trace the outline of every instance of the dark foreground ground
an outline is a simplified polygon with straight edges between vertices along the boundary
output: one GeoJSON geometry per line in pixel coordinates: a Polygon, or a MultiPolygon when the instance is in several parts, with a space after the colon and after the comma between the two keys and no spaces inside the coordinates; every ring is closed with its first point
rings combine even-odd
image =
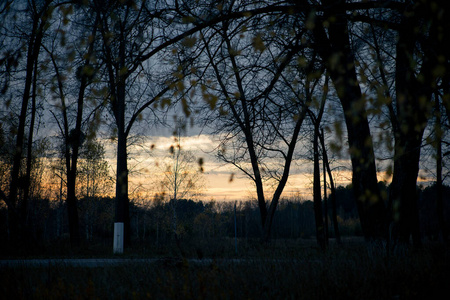
{"type": "Polygon", "coordinates": [[[359,241],[344,241],[343,245],[332,244],[326,252],[321,251],[310,241],[299,240],[295,241],[274,241],[265,245],[254,243],[241,244],[237,255],[233,243],[221,241],[209,241],[209,243],[225,243],[224,248],[230,250],[215,254],[208,253],[204,258],[194,249],[184,258],[174,252],[168,254],[129,250],[123,255],[97,254],[86,257],[81,251],[70,256],[46,257],[6,257],[7,261],[0,262],[0,299],[447,299],[450,292],[450,249],[440,244],[425,244],[422,249],[405,251],[387,257],[382,249],[372,248],[359,241]]]}

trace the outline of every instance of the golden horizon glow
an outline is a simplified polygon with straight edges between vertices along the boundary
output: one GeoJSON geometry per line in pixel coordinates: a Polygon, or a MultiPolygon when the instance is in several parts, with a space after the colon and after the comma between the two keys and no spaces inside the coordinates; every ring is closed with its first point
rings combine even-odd
{"type": "MultiPolygon", "coordinates": [[[[217,137],[202,134],[197,136],[181,137],[181,149],[191,152],[197,160],[201,158],[203,162],[203,170],[204,184],[201,195],[195,197],[194,199],[205,201],[244,201],[256,198],[256,190],[252,181],[233,166],[224,164],[215,158],[217,141],[217,137]]],[[[133,200],[145,199],[150,200],[157,193],[162,192],[158,186],[158,180],[162,175],[161,168],[157,165],[169,157],[170,147],[176,145],[176,140],[172,137],[159,136],[151,138],[138,146],[129,146],[129,197],[133,200]]],[[[312,192],[313,184],[312,175],[313,165],[311,160],[297,160],[292,162],[291,174],[281,197],[290,199],[295,198],[303,200],[312,200],[312,192]]],[[[344,166],[333,171],[335,186],[345,186],[351,183],[351,173],[348,159],[334,160],[334,166],[344,166]]],[[[60,178],[50,174],[55,171],[48,167],[48,173],[44,177],[43,188],[49,191],[46,196],[53,199],[59,199],[58,191],[61,184],[60,178]]],[[[114,181],[116,165],[115,144],[104,140],[106,155],[105,159],[108,163],[114,181]]],[[[429,174],[421,170],[416,183],[425,185],[431,182],[429,174]]],[[[378,174],[378,179],[389,183],[393,178],[381,170],[378,174]]],[[[270,201],[273,195],[273,189],[268,186],[264,186],[266,201],[270,201]]],[[[115,197],[115,189],[114,182],[111,182],[109,191],[101,196],[115,197]]],[[[47,163],[51,166],[51,159],[47,163]]],[[[327,177],[327,186],[330,181],[327,177]]],[[[323,180],[323,172],[320,179],[323,180]]]]}
{"type": "MultiPolygon", "coordinates": [[[[216,138],[209,135],[202,134],[197,136],[181,137],[180,141],[181,149],[191,152],[197,159],[202,158],[204,171],[205,184],[202,195],[198,197],[198,200],[233,201],[247,200],[256,198],[256,193],[254,185],[252,181],[231,165],[226,165],[215,158],[216,138]]],[[[132,191],[138,186],[144,190],[147,190],[146,194],[158,192],[155,178],[158,178],[158,165],[163,159],[169,155],[169,150],[171,146],[175,146],[178,141],[173,137],[160,137],[149,138],[144,144],[134,149],[130,149],[131,154],[141,153],[133,159],[136,162],[131,164],[130,169],[135,170],[140,168],[140,175],[134,175],[131,173],[129,178],[130,186],[130,198],[134,197],[132,191]],[[144,149],[144,151],[137,151],[137,149],[144,149]]],[[[299,197],[303,200],[312,200],[312,161],[302,160],[293,162],[290,176],[283,192],[282,197],[286,198],[299,197]]],[[[340,176],[334,179],[337,185],[349,185],[350,171],[334,172],[340,176]]],[[[266,200],[270,201],[273,195],[273,191],[269,186],[264,187],[266,200]]],[[[115,163],[115,157],[110,157],[112,163],[115,163]]]]}

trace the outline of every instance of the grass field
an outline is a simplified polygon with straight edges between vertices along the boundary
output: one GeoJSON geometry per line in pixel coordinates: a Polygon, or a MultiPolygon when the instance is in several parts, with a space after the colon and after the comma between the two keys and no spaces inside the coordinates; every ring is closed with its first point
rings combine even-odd
{"type": "MultiPolygon", "coordinates": [[[[361,240],[347,240],[340,246],[332,244],[326,252],[320,251],[312,240],[279,240],[263,245],[256,241],[239,242],[239,252],[235,254],[233,240],[203,241],[203,260],[199,258],[198,247],[185,247],[183,259],[174,249],[170,253],[169,248],[147,249],[140,247],[128,249],[120,258],[160,258],[148,263],[139,262],[133,263],[87,267],[58,264],[34,267],[26,266],[2,267],[0,271],[0,299],[7,299],[446,299],[450,292],[450,255],[448,246],[425,244],[423,248],[387,258],[383,251],[370,251],[361,240]]],[[[99,257],[114,257],[109,252],[102,253],[99,246],[95,251],[80,250],[71,257],[99,257]]]]}

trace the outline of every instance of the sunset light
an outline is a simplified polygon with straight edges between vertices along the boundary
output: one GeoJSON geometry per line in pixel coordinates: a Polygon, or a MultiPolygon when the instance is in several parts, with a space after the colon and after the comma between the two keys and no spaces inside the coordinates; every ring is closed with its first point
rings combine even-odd
{"type": "Polygon", "coordinates": [[[450,263],[450,7],[445,0],[161,0],[0,0],[0,299],[439,299],[447,294],[450,263]]]}

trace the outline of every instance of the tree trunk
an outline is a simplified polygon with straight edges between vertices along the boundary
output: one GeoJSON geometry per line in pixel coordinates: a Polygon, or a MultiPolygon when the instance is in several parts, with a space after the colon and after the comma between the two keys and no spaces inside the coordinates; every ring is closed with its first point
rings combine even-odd
{"type": "MultiPolygon", "coordinates": [[[[291,141],[285,161],[283,172],[283,175],[273,195],[266,217],[265,223],[263,223],[263,241],[268,241],[276,209],[277,206],[282,193],[287,182],[296,144],[297,142],[301,127],[305,118],[307,113],[307,109],[303,109],[300,113],[292,137],[291,141]]],[[[311,101],[311,96],[307,100],[307,105],[309,105],[311,101]]]]}
{"type": "MultiPolygon", "coordinates": [[[[327,190],[326,165],[324,153],[325,151],[326,150],[322,149],[322,153],[323,171],[323,176],[324,184],[323,182],[324,194],[323,200],[324,204],[324,225],[325,233],[324,231],[326,245],[328,246],[329,234],[328,229],[328,210],[327,190]]],[[[322,127],[322,132],[318,135],[322,136],[323,134],[323,129],[322,127]]]]}
{"type": "MultiPolygon", "coordinates": [[[[69,130],[69,124],[63,86],[63,82],[56,62],[53,57],[53,53],[50,53],[56,72],[61,100],[63,119],[63,134],[65,138],[65,156],[67,183],[67,203],[69,230],[71,246],[79,246],[81,240],[79,219],[76,192],[76,182],[78,171],[78,161],[80,149],[85,138],[82,132],[82,127],[84,104],[85,91],[89,83],[88,75],[81,71],[80,76],[80,84],[77,101],[77,110],[75,126],[73,130],[69,130]]],[[[90,57],[94,51],[93,42],[95,39],[99,18],[97,17],[93,27],[93,40],[89,43],[88,52],[83,67],[90,66],[90,57]]]]}
{"type": "Polygon", "coordinates": [[[338,225],[337,216],[337,212],[336,195],[334,182],[329,163],[327,153],[325,146],[324,136],[323,131],[320,137],[321,144],[323,151],[322,150],[323,156],[323,158],[328,175],[330,184],[331,194],[330,193],[332,212],[332,219],[336,240],[339,245],[341,243],[341,239],[338,225]]]}
{"type": "Polygon", "coordinates": [[[69,230],[71,246],[73,247],[79,246],[80,242],[80,238],[79,219],[77,204],[77,200],[75,192],[76,188],[76,176],[72,170],[68,171],[67,178],[67,201],[66,199],[68,215],[69,230]]]}
{"type": "Polygon", "coordinates": [[[27,234],[28,230],[27,225],[28,205],[30,189],[33,155],[33,143],[34,129],[36,113],[36,94],[37,72],[37,67],[38,63],[37,60],[34,63],[34,68],[32,84],[31,107],[31,118],[29,127],[28,140],[27,150],[26,169],[24,185],[23,190],[23,197],[22,202],[20,206],[20,212],[22,233],[27,234]]]}
{"type": "Polygon", "coordinates": [[[442,136],[441,117],[441,113],[439,96],[436,93],[435,100],[435,111],[436,117],[435,132],[436,154],[436,212],[438,217],[439,233],[439,237],[442,242],[447,242],[447,231],[445,226],[444,217],[443,193],[442,164],[442,136]]]}
{"type": "Polygon", "coordinates": [[[131,242],[130,231],[129,203],[128,192],[128,179],[127,158],[127,154],[126,139],[125,135],[123,131],[119,131],[118,137],[117,154],[117,164],[116,187],[116,194],[115,217],[115,222],[124,223],[124,246],[129,246],[131,242]]]}
{"type": "MultiPolygon", "coordinates": [[[[394,172],[389,197],[389,207],[391,212],[392,236],[393,240],[404,244],[408,243],[412,234],[414,246],[421,246],[417,203],[418,199],[416,189],[419,166],[422,139],[427,120],[427,115],[431,108],[430,102],[432,91],[433,78],[432,69],[436,62],[433,54],[430,50],[433,45],[427,45],[423,50],[425,55],[418,76],[416,65],[411,62],[418,39],[418,28],[420,21],[418,11],[409,11],[409,6],[402,16],[402,20],[398,32],[398,41],[396,47],[396,71],[395,75],[396,93],[396,117],[393,121],[395,143],[394,154],[394,172]]],[[[430,34],[431,41],[434,34],[430,34]]]]}
{"type": "Polygon", "coordinates": [[[42,16],[47,9],[49,3],[46,3],[41,11],[33,16],[33,25],[31,34],[28,41],[27,59],[24,89],[22,97],[22,104],[19,119],[15,148],[13,154],[13,164],[11,174],[10,189],[7,204],[10,211],[9,218],[10,223],[9,225],[12,235],[15,239],[21,236],[20,219],[15,220],[12,218],[21,218],[18,202],[18,196],[20,185],[24,183],[21,177],[20,172],[22,168],[22,162],[24,147],[24,141],[27,113],[33,80],[35,78],[34,69],[37,63],[40,51],[44,28],[47,21],[42,20],[42,16]]]}
{"type": "Polygon", "coordinates": [[[410,236],[413,235],[413,241],[416,246],[420,245],[419,222],[417,202],[418,200],[417,188],[416,190],[419,166],[421,139],[405,136],[400,137],[402,138],[397,138],[396,145],[396,153],[402,152],[394,159],[394,172],[390,190],[389,198],[393,225],[392,238],[396,241],[405,244],[409,243],[410,236]]]}
{"type": "Polygon", "coordinates": [[[313,148],[314,154],[314,170],[313,191],[313,195],[314,211],[316,227],[316,236],[319,247],[323,250],[326,248],[326,244],[324,226],[323,220],[322,205],[321,197],[320,174],[319,151],[319,146],[318,139],[319,131],[316,123],[314,134],[313,148]]]}
{"type": "Polygon", "coordinates": [[[355,58],[350,43],[345,10],[339,5],[335,7],[335,5],[344,3],[344,1],[329,0],[323,2],[330,7],[324,14],[330,24],[328,31],[328,37],[319,16],[313,30],[317,50],[325,62],[343,108],[346,122],[352,167],[352,185],[364,236],[367,241],[384,239],[387,233],[386,210],[377,183],[377,177],[372,139],[363,97],[357,79],[355,65],[355,58]]]}

